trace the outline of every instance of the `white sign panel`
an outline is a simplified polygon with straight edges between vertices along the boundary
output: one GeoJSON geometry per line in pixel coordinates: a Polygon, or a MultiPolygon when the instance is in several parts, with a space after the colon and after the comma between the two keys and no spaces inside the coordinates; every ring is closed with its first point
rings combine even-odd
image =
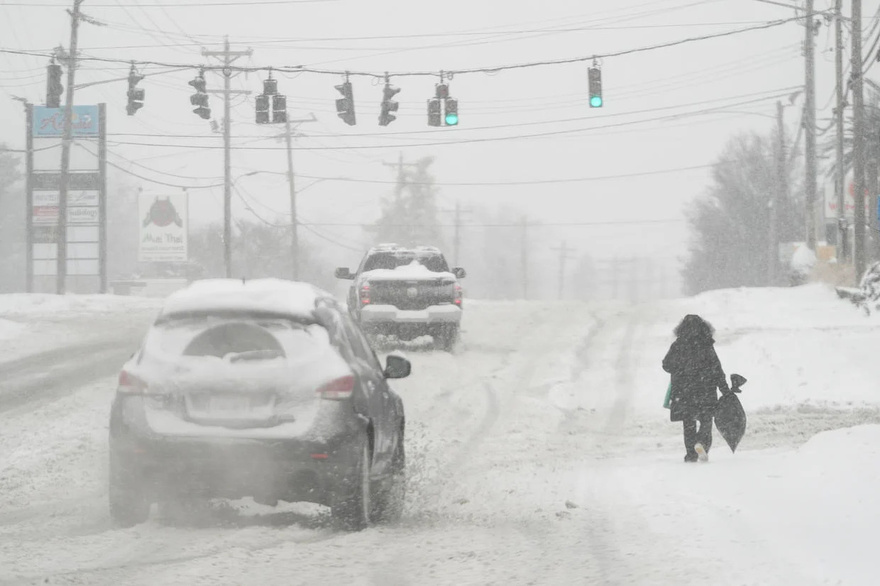
{"type": "MultiPolygon", "coordinates": [[[[853,178],[851,173],[846,176],[844,195],[844,217],[852,220],[854,216],[855,206],[855,191],[853,178]]],[[[835,193],[835,186],[833,181],[828,181],[825,186],[825,215],[829,220],[838,217],[838,202],[835,193]]],[[[866,218],[870,218],[871,208],[871,199],[866,188],[865,193],[865,208],[866,218]]]]}
{"type": "Polygon", "coordinates": [[[68,224],[95,224],[99,223],[99,207],[69,207],[67,211],[68,213],[68,224]]]}
{"type": "MultiPolygon", "coordinates": [[[[68,192],[68,206],[99,206],[99,192],[95,190],[73,190],[68,192]]],[[[33,207],[55,206],[59,205],[59,191],[34,191],[33,196],[33,207]]]]}
{"type": "Polygon", "coordinates": [[[187,240],[188,232],[188,216],[187,193],[164,195],[141,193],[139,199],[140,240],[139,249],[139,261],[144,262],[179,262],[188,260],[187,240]]]}

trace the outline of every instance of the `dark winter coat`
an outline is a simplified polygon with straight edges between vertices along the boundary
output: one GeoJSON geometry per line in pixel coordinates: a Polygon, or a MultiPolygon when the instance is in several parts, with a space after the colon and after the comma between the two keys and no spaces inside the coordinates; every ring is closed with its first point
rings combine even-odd
{"type": "Polygon", "coordinates": [[[672,344],[662,363],[663,369],[671,374],[670,413],[670,421],[678,421],[696,419],[712,415],[716,405],[718,387],[724,392],[729,390],[723,370],[714,348],[713,330],[710,325],[698,316],[688,314],[675,331],[677,338],[672,344]]]}

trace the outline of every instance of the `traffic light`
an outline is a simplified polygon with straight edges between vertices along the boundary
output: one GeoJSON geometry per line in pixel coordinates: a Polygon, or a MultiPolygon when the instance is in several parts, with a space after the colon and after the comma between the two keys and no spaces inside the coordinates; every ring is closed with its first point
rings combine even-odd
{"type": "Polygon", "coordinates": [[[441,126],[442,122],[441,100],[437,98],[428,99],[428,124],[432,126],[441,126]]]}
{"type": "Polygon", "coordinates": [[[191,104],[197,107],[192,111],[197,115],[206,120],[210,118],[211,114],[211,110],[208,106],[208,96],[206,92],[206,82],[204,76],[204,70],[200,70],[198,76],[188,83],[195,88],[196,93],[191,95],[191,104]]]}
{"type": "Polygon", "coordinates": [[[597,67],[591,67],[588,69],[589,91],[589,104],[591,108],[598,108],[603,106],[602,87],[601,70],[597,67]]]}
{"type": "Polygon", "coordinates": [[[128,99],[127,110],[127,114],[130,116],[134,115],[144,105],[145,91],[143,88],[136,88],[136,85],[145,77],[137,73],[133,64],[132,63],[128,79],[128,84],[129,88],[127,94],[128,99]]]}
{"type": "Polygon", "coordinates": [[[46,106],[50,108],[60,108],[61,102],[61,98],[64,88],[61,83],[62,69],[60,65],[56,64],[53,58],[47,69],[47,89],[46,106]]]}
{"type": "Polygon", "coordinates": [[[265,95],[258,95],[255,100],[256,108],[256,116],[255,120],[257,124],[268,124],[270,120],[270,116],[269,112],[270,108],[270,103],[269,96],[265,95]]]}
{"type": "Polygon", "coordinates": [[[334,87],[344,96],[336,101],[336,107],[338,115],[347,125],[355,125],[356,123],[352,85],[348,80],[342,84],[334,87]]]}
{"type": "Polygon", "coordinates": [[[457,99],[451,98],[447,98],[445,101],[445,112],[444,121],[446,126],[453,126],[457,125],[459,120],[458,113],[458,103],[457,99]]]}
{"type": "Polygon", "coordinates": [[[383,92],[384,95],[379,118],[379,126],[385,126],[397,119],[393,112],[399,111],[399,103],[391,100],[395,95],[400,92],[400,89],[392,86],[386,81],[383,92]]]}
{"type": "Polygon", "coordinates": [[[450,96],[448,84],[444,83],[441,77],[441,82],[435,85],[435,97],[428,100],[428,124],[431,126],[456,126],[459,120],[458,113],[458,101],[450,96]]]}
{"type": "Polygon", "coordinates": [[[257,96],[256,101],[256,115],[255,120],[257,124],[279,123],[283,123],[287,121],[287,117],[286,96],[278,94],[277,89],[277,80],[273,79],[270,70],[268,79],[263,81],[264,86],[262,94],[257,96]],[[270,115],[270,97],[271,99],[271,118],[270,115]]]}
{"type": "Polygon", "coordinates": [[[287,117],[286,96],[277,94],[272,96],[272,123],[283,123],[287,122],[287,117]]]}

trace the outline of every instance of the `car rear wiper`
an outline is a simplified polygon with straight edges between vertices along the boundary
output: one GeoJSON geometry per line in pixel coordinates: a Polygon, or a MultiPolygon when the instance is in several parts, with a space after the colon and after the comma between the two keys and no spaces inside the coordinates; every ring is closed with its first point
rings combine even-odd
{"type": "Polygon", "coordinates": [[[231,362],[235,362],[255,360],[270,360],[276,358],[284,357],[285,355],[283,351],[275,349],[264,349],[262,350],[253,350],[235,353],[230,353],[224,356],[225,359],[231,362]]]}

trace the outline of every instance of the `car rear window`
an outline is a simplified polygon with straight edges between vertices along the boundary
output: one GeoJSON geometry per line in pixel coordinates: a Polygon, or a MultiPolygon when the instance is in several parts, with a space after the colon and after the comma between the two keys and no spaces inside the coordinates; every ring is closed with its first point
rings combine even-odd
{"type": "Polygon", "coordinates": [[[145,353],[149,355],[162,355],[166,357],[214,357],[235,361],[269,360],[299,358],[324,351],[330,344],[328,331],[321,325],[278,318],[261,318],[227,315],[219,316],[209,315],[189,316],[162,320],[153,326],[147,336],[144,346],[145,353]]]}
{"type": "Polygon", "coordinates": [[[382,269],[392,270],[398,267],[409,265],[415,260],[432,272],[448,272],[449,268],[443,256],[439,254],[429,253],[418,254],[413,252],[396,251],[398,252],[389,252],[375,253],[365,260],[363,270],[363,272],[382,269]]]}

